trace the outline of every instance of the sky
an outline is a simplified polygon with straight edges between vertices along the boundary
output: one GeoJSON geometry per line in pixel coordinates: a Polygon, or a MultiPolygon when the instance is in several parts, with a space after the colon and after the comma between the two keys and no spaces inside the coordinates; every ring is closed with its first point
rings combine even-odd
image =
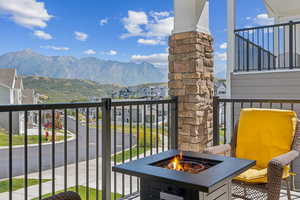
{"type": "MultiPolygon", "coordinates": [[[[0,55],[9,52],[18,51],[29,48],[36,52],[47,55],[73,56],[79,58],[93,56],[101,59],[114,60],[125,62],[140,62],[144,61],[149,62],[160,68],[167,67],[168,51],[168,38],[173,28],[173,0],[111,0],[107,1],[95,0],[0,0],[0,55]]],[[[215,71],[218,76],[224,77],[226,66],[227,31],[226,12],[226,0],[210,0],[210,31],[214,38],[215,62],[215,71]]],[[[262,0],[237,0],[237,28],[255,26],[268,24],[272,24],[273,20],[268,17],[262,0]]]]}

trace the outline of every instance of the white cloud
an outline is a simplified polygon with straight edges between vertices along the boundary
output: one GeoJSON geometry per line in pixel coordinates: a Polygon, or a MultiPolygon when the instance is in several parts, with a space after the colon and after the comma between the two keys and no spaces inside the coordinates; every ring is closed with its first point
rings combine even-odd
{"type": "Polygon", "coordinates": [[[150,15],[154,17],[166,17],[170,16],[170,12],[166,11],[158,12],[152,11],[151,13],[150,11],[150,15]]]}
{"type": "Polygon", "coordinates": [[[159,53],[161,54],[144,55],[133,55],[131,58],[132,61],[135,62],[148,62],[154,65],[159,66],[167,66],[168,62],[168,53],[159,53]]]}
{"type": "Polygon", "coordinates": [[[108,18],[104,18],[106,19],[101,19],[99,23],[100,23],[101,26],[103,26],[108,23],[108,18]]]}
{"type": "Polygon", "coordinates": [[[145,39],[141,38],[136,41],[140,44],[149,45],[158,45],[163,44],[165,43],[159,40],[151,39],[145,39]]]}
{"type": "Polygon", "coordinates": [[[33,34],[37,37],[44,40],[50,40],[54,38],[49,34],[45,32],[40,30],[35,30],[33,34]]]}
{"type": "Polygon", "coordinates": [[[222,61],[226,61],[227,59],[227,54],[225,51],[224,53],[216,52],[215,55],[216,60],[222,61]]]}
{"type": "Polygon", "coordinates": [[[144,12],[128,11],[128,17],[123,18],[122,21],[127,32],[121,35],[121,38],[126,38],[130,37],[139,36],[144,37],[148,39],[159,38],[160,40],[170,35],[173,28],[174,21],[174,17],[170,16],[170,13],[165,11],[166,12],[153,12],[153,11],[149,13],[149,16],[144,12]]]}
{"type": "Polygon", "coordinates": [[[67,47],[57,46],[53,46],[47,45],[49,46],[41,46],[41,48],[54,50],[59,51],[67,51],[71,49],[67,47]]]}
{"type": "Polygon", "coordinates": [[[221,44],[219,48],[222,49],[227,49],[227,42],[225,42],[221,44]]]}
{"type": "Polygon", "coordinates": [[[88,55],[92,55],[96,54],[96,51],[92,49],[89,49],[83,52],[83,53],[88,55]]]}
{"type": "Polygon", "coordinates": [[[251,20],[251,17],[246,17],[246,20],[251,20]]]}
{"type": "Polygon", "coordinates": [[[261,13],[263,14],[258,14],[254,19],[253,17],[253,22],[258,25],[270,25],[274,24],[274,18],[269,18],[267,14],[265,13],[261,13]]]}
{"type": "Polygon", "coordinates": [[[126,17],[122,19],[124,26],[128,33],[123,34],[121,37],[121,38],[125,38],[133,36],[138,36],[143,34],[143,30],[142,25],[144,25],[148,24],[148,17],[146,13],[144,12],[138,12],[129,10],[128,13],[128,17],[126,17]]]}
{"type": "Polygon", "coordinates": [[[4,14],[9,16],[11,20],[15,22],[15,23],[28,28],[33,28],[35,27],[44,28],[47,26],[47,22],[54,16],[49,15],[44,3],[42,2],[37,2],[37,0],[0,0],[0,13],[4,14]]]}
{"type": "Polygon", "coordinates": [[[174,17],[166,17],[168,18],[159,19],[155,20],[154,23],[149,24],[148,26],[149,32],[148,30],[147,36],[154,37],[166,37],[170,35],[172,31],[174,22],[174,17]]]}
{"type": "Polygon", "coordinates": [[[114,56],[118,54],[119,53],[115,50],[111,50],[107,51],[101,53],[105,55],[114,56]]]}
{"type": "Polygon", "coordinates": [[[76,31],[74,32],[75,38],[76,39],[82,41],[86,41],[88,37],[89,36],[85,33],[76,31]]]}

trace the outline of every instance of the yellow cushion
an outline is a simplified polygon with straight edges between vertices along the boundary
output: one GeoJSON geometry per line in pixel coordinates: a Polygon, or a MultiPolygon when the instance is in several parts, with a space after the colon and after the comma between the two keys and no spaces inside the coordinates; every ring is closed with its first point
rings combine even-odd
{"type": "MultiPolygon", "coordinates": [[[[233,179],[237,180],[250,183],[267,183],[267,168],[263,169],[258,169],[255,167],[252,168],[248,170],[233,179]]],[[[283,178],[287,178],[290,174],[289,173],[289,166],[288,166],[284,169],[283,178]]]]}
{"type": "MultiPolygon", "coordinates": [[[[245,159],[256,160],[256,165],[253,169],[263,170],[267,168],[269,161],[275,157],[290,152],[295,132],[297,120],[297,116],[295,112],[286,110],[264,109],[243,109],[240,114],[240,119],[238,127],[237,141],[236,150],[236,157],[245,159]]],[[[249,174],[254,174],[256,175],[261,172],[256,172],[250,171],[247,177],[248,179],[255,180],[255,178],[249,178],[249,174]]],[[[262,178],[266,179],[266,175],[262,178]]],[[[289,169],[285,169],[285,173],[286,171],[289,169]]]]}

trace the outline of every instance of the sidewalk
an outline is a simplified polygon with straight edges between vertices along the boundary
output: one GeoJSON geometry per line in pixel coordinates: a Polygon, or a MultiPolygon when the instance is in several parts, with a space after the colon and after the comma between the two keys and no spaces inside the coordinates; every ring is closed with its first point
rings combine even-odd
{"type": "MultiPolygon", "coordinates": [[[[56,191],[63,190],[64,188],[64,166],[55,168],[55,187],[56,191]]],[[[89,161],[89,187],[96,189],[96,159],[94,159],[89,161]]],[[[75,178],[76,168],[76,164],[70,164],[67,168],[67,180],[68,188],[76,185],[75,178]]],[[[79,185],[86,186],[86,160],[78,164],[79,175],[78,176],[79,185]]],[[[28,187],[28,199],[30,200],[39,196],[39,185],[36,185],[28,187]]],[[[13,192],[12,200],[24,200],[24,188],[14,191],[13,192]]],[[[122,174],[117,173],[116,180],[116,192],[122,194],[122,174]]],[[[48,181],[50,182],[42,183],[42,194],[47,194],[52,192],[52,181],[48,181]]],[[[124,186],[125,192],[124,190],[125,195],[130,194],[130,176],[124,175],[124,186]]],[[[52,179],[52,169],[48,170],[42,171],[42,179],[52,179]]],[[[99,184],[99,190],[101,190],[102,182],[101,183],[102,177],[101,171],[102,169],[102,161],[100,156],[99,161],[99,178],[98,176],[99,184]]],[[[132,177],[132,192],[137,192],[137,178],[132,177]]],[[[0,200],[5,200],[9,199],[9,193],[8,192],[4,193],[0,193],[0,200]]],[[[38,179],[39,175],[38,173],[33,173],[28,175],[28,178],[38,179]]],[[[111,175],[112,188],[112,192],[114,192],[114,172],[112,172],[111,175]]],[[[16,178],[24,178],[24,176],[13,177],[16,178]]],[[[153,148],[153,152],[157,152],[155,148],[153,148]]],[[[150,155],[150,152],[148,150],[147,155],[150,155]]],[[[163,150],[159,149],[160,153],[163,150]]],[[[143,158],[143,155],[139,156],[143,158]]]]}

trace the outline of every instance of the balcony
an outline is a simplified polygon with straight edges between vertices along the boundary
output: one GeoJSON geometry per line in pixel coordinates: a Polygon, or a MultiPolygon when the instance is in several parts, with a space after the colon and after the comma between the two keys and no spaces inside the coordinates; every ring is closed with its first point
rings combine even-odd
{"type": "MultiPolygon", "coordinates": [[[[7,116],[9,123],[9,135],[7,148],[0,149],[1,153],[1,180],[6,182],[7,186],[3,186],[4,192],[0,193],[0,199],[41,199],[59,192],[72,190],[80,194],[83,199],[139,199],[140,180],[135,177],[111,171],[111,167],[116,165],[177,148],[177,98],[167,100],[147,101],[131,101],[113,102],[109,99],[104,99],[98,103],[52,104],[28,105],[9,105],[0,107],[1,112],[7,116]],[[13,119],[14,113],[24,113],[24,144],[20,146],[14,146],[14,140],[13,129],[14,123],[13,119]],[[36,145],[29,144],[28,117],[30,112],[35,112],[37,116],[37,133],[38,141],[36,145]],[[62,141],[53,140],[51,136],[59,133],[64,137],[62,141]],[[61,119],[62,127],[57,127],[58,113],[61,119]],[[50,141],[44,143],[46,130],[50,141]]],[[[222,99],[215,97],[214,102],[213,145],[230,143],[230,133],[238,119],[240,109],[250,107],[288,109],[299,111],[300,105],[300,100],[240,99],[222,99]]],[[[299,194],[295,191],[300,187],[299,174],[291,180],[294,198],[300,198],[299,194]]],[[[300,162],[298,161],[292,164],[292,170],[296,173],[300,171],[300,162]]],[[[281,198],[286,199],[284,189],[281,198]]]]}
{"type": "Polygon", "coordinates": [[[300,68],[300,57],[299,53],[300,49],[299,42],[298,43],[299,38],[300,22],[292,22],[287,23],[264,26],[249,28],[239,29],[235,30],[235,43],[236,47],[235,56],[235,63],[234,72],[248,72],[255,71],[253,72],[263,71],[292,70],[300,68]]]}

